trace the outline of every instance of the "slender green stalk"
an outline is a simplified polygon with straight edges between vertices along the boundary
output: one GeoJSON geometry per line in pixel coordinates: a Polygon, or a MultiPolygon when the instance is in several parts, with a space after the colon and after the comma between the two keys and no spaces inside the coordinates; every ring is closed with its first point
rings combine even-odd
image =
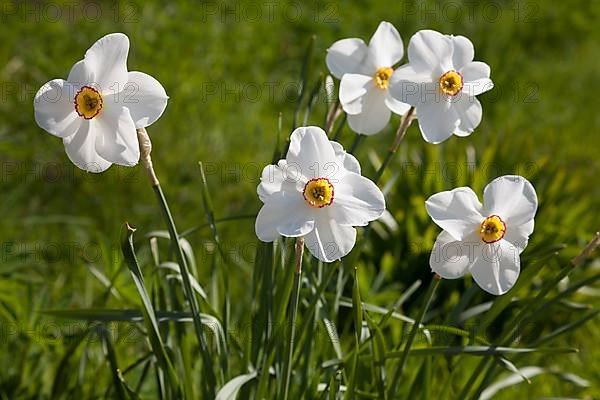
{"type": "Polygon", "coordinates": [[[415,107],[411,107],[408,111],[403,118],[401,123],[396,133],[395,139],[389,149],[385,159],[378,170],[374,179],[374,182],[377,183],[392,160],[400,145],[408,129],[415,117],[415,107]]]}
{"type": "Polygon", "coordinates": [[[430,304],[436,289],[440,283],[441,279],[436,273],[433,278],[425,295],[424,302],[420,311],[411,329],[400,360],[392,379],[390,388],[388,392],[388,398],[394,398],[398,382],[401,376],[407,361],[410,350],[425,314],[430,304]]]}
{"type": "Polygon", "coordinates": [[[367,136],[362,134],[357,134],[357,135],[348,152],[351,154],[355,154],[359,146],[365,138],[367,136]]]}
{"type": "MultiPolygon", "coordinates": [[[[410,125],[415,117],[415,108],[411,107],[404,116],[400,125],[396,133],[395,139],[389,149],[385,159],[377,171],[373,181],[377,185],[385,170],[391,162],[410,125]]],[[[356,260],[360,255],[363,249],[364,245],[369,239],[371,232],[371,225],[369,225],[364,229],[364,233],[362,239],[359,244],[350,256],[352,260],[356,260]]],[[[348,153],[354,154],[365,135],[357,135],[357,136],[348,153]]]]}
{"type": "Polygon", "coordinates": [[[335,104],[332,105],[327,114],[324,126],[324,130],[327,134],[329,136],[336,120],[343,112],[341,104],[338,97],[338,99],[335,104]]]}
{"type": "MultiPolygon", "coordinates": [[[[311,320],[316,314],[317,304],[320,299],[322,299],[323,294],[333,276],[338,269],[338,265],[334,266],[330,266],[329,271],[325,278],[324,278],[316,289],[314,295],[311,300],[305,312],[304,318],[307,320],[311,320]]],[[[303,343],[306,339],[306,335],[308,334],[308,330],[301,330],[300,335],[297,339],[297,343],[303,343]]],[[[294,357],[297,362],[301,355],[301,352],[297,352],[294,357]]]]}
{"type": "Polygon", "coordinates": [[[304,248],[304,237],[300,237],[296,239],[295,256],[295,271],[293,289],[290,306],[289,327],[289,336],[288,347],[285,360],[283,376],[283,399],[286,400],[288,399],[291,376],[294,347],[296,319],[299,301],[302,266],[302,260],[304,248]]]}
{"type": "MultiPolygon", "coordinates": [[[[347,119],[347,114],[343,113],[342,112],[342,117],[334,132],[333,133],[332,140],[337,141],[338,141],[342,131],[347,119]]],[[[330,137],[329,131],[326,131],[330,137]]]]}
{"type": "Polygon", "coordinates": [[[209,354],[199,311],[199,305],[189,277],[189,271],[185,256],[179,240],[179,235],[167,202],[153,167],[151,157],[151,142],[144,128],[138,130],[138,138],[140,146],[141,160],[147,172],[167,226],[168,230],[180,269],[183,285],[184,293],[189,305],[192,314],[195,331],[199,344],[204,366],[204,374],[207,380],[207,394],[210,398],[214,398],[216,387],[216,379],[212,366],[212,362],[209,354]]]}

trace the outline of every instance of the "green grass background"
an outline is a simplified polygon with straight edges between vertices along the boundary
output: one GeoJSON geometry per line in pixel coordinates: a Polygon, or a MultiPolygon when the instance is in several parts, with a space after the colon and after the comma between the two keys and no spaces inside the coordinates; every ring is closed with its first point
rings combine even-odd
{"type": "MultiPolygon", "coordinates": [[[[326,73],[325,49],[337,39],[349,37],[369,38],[382,19],[395,24],[406,44],[414,32],[427,28],[469,37],[475,45],[476,59],[489,63],[495,88],[480,97],[484,110],[481,126],[468,138],[453,137],[437,147],[425,143],[414,125],[383,180],[389,208],[399,226],[394,230],[381,228],[361,260],[360,273],[364,300],[385,306],[393,302],[416,279],[428,279],[427,258],[438,230],[425,213],[423,201],[434,192],[468,184],[479,193],[490,179],[506,173],[518,173],[530,179],[538,191],[540,205],[534,235],[521,261],[527,266],[554,244],[567,244],[538,276],[538,283],[581,250],[600,225],[600,164],[598,160],[600,117],[598,112],[600,41],[600,2],[595,0],[553,1],[425,2],[398,1],[304,2],[276,1],[268,5],[255,2],[131,1],[126,3],[2,2],[0,30],[0,251],[0,398],[47,396],[68,341],[64,329],[77,328],[40,315],[38,310],[139,304],[128,275],[123,269],[118,243],[124,220],[146,232],[164,227],[142,168],[113,167],[102,175],[87,174],[70,165],[60,141],[38,128],[33,117],[33,94],[51,78],[64,78],[93,42],[107,33],[121,31],[130,37],[129,69],[150,73],[164,85],[171,99],[163,117],[148,129],[154,145],[153,160],[181,230],[204,224],[198,161],[204,162],[217,218],[258,212],[260,204],[255,192],[261,168],[271,161],[277,138],[278,114],[282,113],[282,135],[289,133],[296,104],[295,91],[309,37],[317,35],[309,76],[310,88],[320,72],[326,73]],[[90,265],[112,278],[125,299],[120,302],[97,300],[104,288],[90,271],[90,265]]],[[[546,375],[502,392],[499,398],[530,398],[548,396],[600,398],[600,322],[597,318],[552,344],[579,347],[580,354],[531,358],[527,361],[576,373],[592,384],[585,390],[546,375]]],[[[252,277],[252,261],[256,244],[252,218],[220,225],[224,246],[237,260],[229,272],[232,320],[243,324],[250,298],[246,283],[252,277]]],[[[392,138],[400,119],[396,115],[386,130],[364,142],[357,153],[366,175],[372,177],[392,138]]],[[[190,236],[198,260],[201,283],[209,285],[214,277],[208,265],[213,258],[210,231],[204,229],[190,236]]],[[[556,306],[528,334],[533,337],[560,325],[578,311],[556,306]]],[[[438,302],[456,303],[471,279],[442,283],[438,302]]],[[[102,360],[96,360],[94,380],[110,385],[110,374],[102,360]]],[[[308,123],[322,125],[326,106],[321,95],[308,123]]],[[[598,306],[598,287],[570,299],[598,306]]],[[[118,347],[123,360],[135,360],[135,347],[125,340],[118,347]]],[[[346,126],[339,139],[348,148],[355,136],[346,126]]],[[[582,277],[598,266],[597,261],[576,272],[582,277]]],[[[492,297],[478,293],[480,302],[492,297]]]]}

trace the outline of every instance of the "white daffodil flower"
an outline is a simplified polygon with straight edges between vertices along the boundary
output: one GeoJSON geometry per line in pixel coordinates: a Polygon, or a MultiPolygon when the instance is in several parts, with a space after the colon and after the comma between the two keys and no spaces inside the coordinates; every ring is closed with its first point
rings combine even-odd
{"type": "Polygon", "coordinates": [[[408,48],[408,63],[397,69],[391,78],[389,91],[396,100],[415,106],[420,129],[424,139],[428,142],[436,144],[442,142],[454,134],[458,136],[469,136],[482,120],[482,107],[476,96],[492,88],[493,84],[490,78],[490,67],[483,62],[473,61],[474,51],[472,42],[464,36],[451,36],[428,30],[418,31],[411,39],[408,48]]]}
{"type": "Polygon", "coordinates": [[[358,160],[346,152],[338,142],[329,141],[324,131],[317,127],[299,127],[292,134],[286,159],[279,161],[277,165],[270,165],[264,168],[257,191],[260,199],[264,204],[257,216],[255,226],[256,234],[261,241],[272,242],[280,235],[288,237],[305,237],[305,243],[312,255],[324,262],[332,262],[348,254],[354,246],[356,238],[355,226],[365,226],[382,215],[385,209],[385,201],[381,190],[371,181],[361,175],[358,160]]]}
{"type": "Polygon", "coordinates": [[[354,38],[340,40],[334,43],[327,51],[326,63],[332,75],[341,80],[339,94],[340,103],[346,113],[349,125],[353,131],[361,134],[372,135],[384,129],[390,120],[391,112],[401,115],[405,114],[411,106],[393,98],[388,91],[390,77],[394,71],[393,66],[404,56],[403,42],[398,32],[393,25],[387,22],[381,22],[367,46],[362,39],[354,38]]]}
{"type": "Polygon", "coordinates": [[[89,172],[102,172],[109,168],[113,163],[126,166],[136,165],[140,156],[136,128],[143,128],[149,126],[161,116],[166,106],[168,98],[164,89],[158,81],[149,75],[139,72],[127,72],[127,59],[129,48],[129,38],[121,33],[114,33],[99,39],[86,53],[84,58],[73,66],[66,80],[56,79],[47,82],[37,93],[34,100],[35,118],[39,126],[53,135],[62,138],[68,158],[78,167],[89,172]]]}
{"type": "Polygon", "coordinates": [[[443,229],[437,238],[430,257],[430,266],[435,273],[446,279],[461,278],[466,272],[470,272],[477,284],[486,291],[495,295],[505,294],[515,283],[520,273],[520,254],[527,245],[529,236],[534,230],[534,218],[537,208],[537,197],[533,186],[524,177],[507,175],[497,178],[488,184],[484,190],[484,205],[480,203],[475,193],[468,186],[433,194],[426,202],[427,211],[435,223],[443,229]]]}

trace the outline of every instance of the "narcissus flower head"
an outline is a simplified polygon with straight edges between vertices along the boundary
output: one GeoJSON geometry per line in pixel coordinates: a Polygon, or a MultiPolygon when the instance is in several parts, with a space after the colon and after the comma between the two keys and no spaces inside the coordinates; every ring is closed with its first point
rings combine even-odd
{"type": "Polygon", "coordinates": [[[424,139],[431,143],[440,143],[454,134],[458,136],[469,136],[480,123],[482,116],[482,108],[476,96],[492,88],[493,84],[490,78],[490,67],[482,62],[474,61],[474,47],[470,40],[463,36],[451,36],[428,30],[418,31],[411,39],[408,48],[408,63],[397,69],[391,79],[389,91],[396,100],[415,106],[420,129],[424,139]]]}
{"type": "Polygon", "coordinates": [[[389,121],[392,112],[401,115],[405,114],[411,106],[394,99],[389,92],[390,80],[394,71],[393,66],[401,60],[404,54],[402,39],[394,26],[387,22],[381,22],[367,46],[362,39],[354,38],[340,40],[334,43],[328,50],[326,61],[329,70],[336,78],[341,79],[339,95],[340,102],[348,117],[348,122],[351,129],[360,134],[371,135],[383,130],[389,121]]]}
{"type": "Polygon", "coordinates": [[[261,241],[272,242],[279,236],[294,237],[305,237],[305,243],[310,252],[321,261],[332,262],[348,254],[355,244],[356,234],[355,226],[364,226],[381,216],[386,208],[383,194],[374,183],[360,174],[360,166],[356,158],[346,152],[338,142],[329,141],[324,131],[317,127],[301,127],[292,132],[289,150],[285,159],[279,161],[277,165],[270,165],[264,168],[257,191],[260,199],[264,204],[257,217],[255,225],[256,234],[261,241]]]}
{"type": "Polygon", "coordinates": [[[123,33],[114,33],[99,39],[86,53],[84,59],[78,62],[72,67],[67,80],[55,79],[48,82],[37,92],[34,102],[35,118],[40,127],[53,135],[62,138],[67,155],[72,162],[81,169],[91,172],[103,172],[113,164],[132,166],[137,164],[140,156],[136,128],[144,128],[155,122],[162,114],[167,104],[168,97],[162,85],[151,76],[141,72],[127,72],[127,61],[130,40],[123,33]]]}
{"type": "Polygon", "coordinates": [[[533,187],[524,177],[510,175],[497,178],[488,184],[484,190],[484,205],[480,203],[475,193],[468,186],[434,194],[426,202],[427,211],[435,223],[444,230],[438,235],[431,254],[430,263],[432,270],[443,278],[452,279],[459,278],[469,271],[480,287],[491,294],[498,295],[506,293],[515,283],[520,273],[520,254],[526,247],[534,226],[534,218],[537,208],[537,196],[533,187]]]}

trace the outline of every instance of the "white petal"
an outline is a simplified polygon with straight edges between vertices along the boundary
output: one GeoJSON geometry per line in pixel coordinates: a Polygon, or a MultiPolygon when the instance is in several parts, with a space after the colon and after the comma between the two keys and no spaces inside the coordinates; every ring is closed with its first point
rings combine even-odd
{"type": "Polygon", "coordinates": [[[426,201],[426,208],[429,215],[436,224],[449,233],[457,240],[463,240],[473,234],[480,225],[484,218],[481,213],[482,206],[473,190],[468,187],[461,187],[452,190],[437,193],[429,197],[426,201]]]}
{"type": "Polygon", "coordinates": [[[403,115],[410,109],[410,105],[408,104],[395,99],[394,96],[393,98],[388,90],[386,93],[385,103],[388,108],[393,112],[399,115],[403,115]]]}
{"type": "Polygon", "coordinates": [[[326,177],[332,179],[340,172],[340,167],[337,163],[336,155],[324,131],[318,127],[310,126],[312,127],[299,127],[291,134],[289,150],[286,157],[287,161],[288,174],[294,174],[301,175],[309,179],[319,177],[326,177]]]}
{"type": "Polygon", "coordinates": [[[106,103],[100,116],[94,119],[96,126],[96,150],[101,157],[113,163],[125,166],[133,166],[137,164],[140,157],[140,153],[137,135],[136,128],[128,108],[114,103],[106,103]]]}
{"type": "Polygon", "coordinates": [[[454,107],[443,98],[438,101],[423,103],[418,106],[416,110],[419,126],[423,137],[427,142],[435,144],[441,143],[450,137],[456,129],[459,124],[460,120],[454,107]]]}
{"type": "Polygon", "coordinates": [[[464,241],[456,240],[449,232],[443,231],[438,235],[430,256],[430,266],[433,272],[446,279],[455,279],[463,276],[475,260],[480,251],[477,247],[482,245],[478,235],[474,234],[469,237],[464,241]]]}
{"type": "Polygon", "coordinates": [[[304,236],[313,230],[315,224],[313,211],[304,201],[304,200],[299,192],[297,196],[301,199],[302,203],[298,204],[298,203],[291,209],[286,207],[287,211],[285,217],[282,217],[278,223],[277,228],[278,233],[287,237],[295,237],[304,236]]]}
{"type": "Polygon", "coordinates": [[[104,171],[109,168],[112,164],[98,155],[95,147],[96,135],[96,127],[93,120],[89,121],[82,121],[78,131],[73,135],[63,139],[66,152],[70,160],[78,167],[83,170],[90,172],[99,173],[104,171]]]}
{"type": "Polygon", "coordinates": [[[472,62],[466,65],[459,71],[463,77],[464,84],[462,92],[472,96],[476,96],[493,88],[493,83],[490,78],[490,67],[485,63],[477,61],[478,62],[472,62]]]}
{"type": "Polygon", "coordinates": [[[534,228],[534,221],[532,218],[531,220],[521,225],[513,224],[507,227],[504,239],[512,244],[520,253],[526,248],[528,243],[529,237],[533,232],[534,228]]]}
{"type": "Polygon", "coordinates": [[[316,222],[315,229],[305,237],[305,243],[307,248],[314,257],[324,262],[332,262],[341,258],[348,254],[352,249],[356,240],[356,230],[352,227],[339,225],[336,221],[329,219],[323,219],[316,222]]]}
{"type": "Polygon", "coordinates": [[[338,184],[334,185],[334,200],[331,209],[330,215],[336,222],[343,225],[360,226],[365,226],[371,221],[379,218],[385,210],[385,199],[383,194],[379,188],[370,180],[355,173],[348,173],[342,178],[338,184]]]}
{"type": "Polygon", "coordinates": [[[286,164],[286,160],[280,160],[278,165],[267,165],[263,170],[260,178],[261,182],[257,188],[257,193],[262,202],[264,203],[269,195],[278,192],[282,190],[282,186],[286,178],[284,172],[284,168],[286,164]]]}
{"type": "Polygon", "coordinates": [[[63,138],[73,135],[79,128],[82,120],[75,111],[74,102],[74,98],[76,91],[74,87],[66,81],[59,79],[55,79],[43,85],[36,94],[34,101],[35,119],[37,123],[41,128],[54,135],[63,138]]]}
{"type": "Polygon", "coordinates": [[[437,86],[437,82],[433,80],[431,74],[415,70],[412,64],[406,64],[396,69],[390,80],[389,93],[397,100],[415,106],[423,102],[439,100],[437,86]]]}
{"type": "Polygon", "coordinates": [[[84,85],[88,84],[93,83],[93,72],[89,70],[86,65],[85,60],[79,60],[72,68],[67,78],[68,82],[78,88],[84,85]]]}
{"type": "Polygon", "coordinates": [[[470,82],[465,82],[463,87],[462,92],[463,93],[470,96],[476,96],[487,91],[491,90],[494,86],[493,82],[489,78],[485,78],[476,81],[470,82]]]}
{"type": "Polygon", "coordinates": [[[91,73],[91,80],[100,90],[103,95],[113,95],[120,92],[124,87],[128,80],[127,63],[127,59],[129,48],[129,40],[127,36],[121,33],[114,33],[105,36],[100,39],[86,52],[84,60],[87,68],[91,73]]]}
{"type": "Polygon", "coordinates": [[[369,48],[370,60],[377,68],[384,67],[391,67],[403,58],[404,52],[403,43],[399,33],[391,23],[383,21],[379,25],[376,31],[369,42],[369,48]]]}
{"type": "Polygon", "coordinates": [[[452,43],[450,38],[438,32],[430,30],[421,30],[414,35],[410,40],[408,48],[408,55],[409,63],[414,67],[416,71],[421,71],[424,73],[428,71],[434,75],[439,76],[452,68],[452,54],[453,50],[452,43]]]}
{"type": "Polygon", "coordinates": [[[357,114],[361,112],[364,106],[364,102],[363,98],[369,90],[376,89],[375,85],[371,76],[359,74],[345,74],[342,79],[340,85],[339,98],[343,108],[347,114],[357,114]]]}
{"type": "Polygon", "coordinates": [[[166,108],[168,97],[163,87],[156,79],[149,75],[141,72],[128,72],[128,78],[129,80],[122,91],[114,96],[119,103],[128,108],[135,123],[136,128],[144,128],[154,123],[162,114],[166,108]]]}
{"type": "Polygon", "coordinates": [[[534,188],[529,181],[520,176],[512,175],[507,175],[496,178],[484,188],[484,204],[486,215],[498,215],[503,219],[507,226],[507,232],[511,226],[517,226],[528,223],[534,218],[537,208],[537,196],[534,188]]]}
{"type": "MultiPolygon", "coordinates": [[[[279,236],[280,236],[277,230],[277,221],[280,215],[275,215],[273,208],[265,204],[261,208],[257,216],[255,223],[255,232],[260,241],[267,242],[273,242],[279,236]]],[[[278,211],[282,211],[281,209],[277,209],[278,211]]]]}
{"type": "Polygon", "coordinates": [[[480,123],[482,118],[482,108],[478,99],[467,95],[463,93],[457,95],[457,101],[452,104],[460,120],[458,127],[456,127],[454,133],[459,136],[469,136],[480,123]]]}
{"type": "Polygon", "coordinates": [[[343,147],[340,143],[334,141],[330,141],[335,153],[337,158],[338,164],[342,166],[347,170],[354,173],[361,174],[361,170],[360,165],[357,159],[351,154],[346,152],[343,147]]]}
{"type": "Polygon", "coordinates": [[[367,135],[372,135],[381,131],[387,126],[391,116],[391,112],[386,103],[386,91],[377,88],[373,86],[367,92],[364,96],[360,98],[361,106],[361,111],[357,114],[347,114],[347,120],[349,125],[352,130],[357,133],[367,135]]]}
{"type": "Polygon", "coordinates": [[[304,236],[313,230],[314,226],[314,215],[311,211],[310,207],[304,202],[301,193],[285,192],[281,191],[269,196],[264,205],[259,212],[255,224],[255,230],[258,237],[261,241],[272,242],[276,237],[280,235],[292,237],[304,236]]]}
{"type": "Polygon", "coordinates": [[[286,160],[279,160],[278,165],[269,165],[264,168],[261,175],[261,182],[257,188],[257,192],[261,201],[266,202],[268,197],[272,194],[283,190],[288,191],[294,191],[300,183],[303,188],[305,181],[298,182],[298,178],[303,176],[298,174],[294,169],[288,170],[286,160]]]}
{"type": "Polygon", "coordinates": [[[474,57],[474,48],[472,42],[467,38],[463,36],[451,36],[453,47],[453,67],[458,70],[464,66],[472,62],[474,57]]]}
{"type": "Polygon", "coordinates": [[[505,293],[512,288],[518,278],[520,271],[520,261],[518,249],[508,242],[502,239],[498,242],[481,246],[481,253],[477,258],[471,267],[470,271],[474,279],[479,286],[486,291],[494,295],[500,295],[505,293]]]}
{"type": "Polygon", "coordinates": [[[370,74],[375,72],[371,68],[367,67],[366,60],[368,53],[368,49],[363,40],[354,38],[338,40],[327,50],[326,63],[330,72],[337,78],[341,79],[344,74],[349,73],[363,73],[370,74]]]}

